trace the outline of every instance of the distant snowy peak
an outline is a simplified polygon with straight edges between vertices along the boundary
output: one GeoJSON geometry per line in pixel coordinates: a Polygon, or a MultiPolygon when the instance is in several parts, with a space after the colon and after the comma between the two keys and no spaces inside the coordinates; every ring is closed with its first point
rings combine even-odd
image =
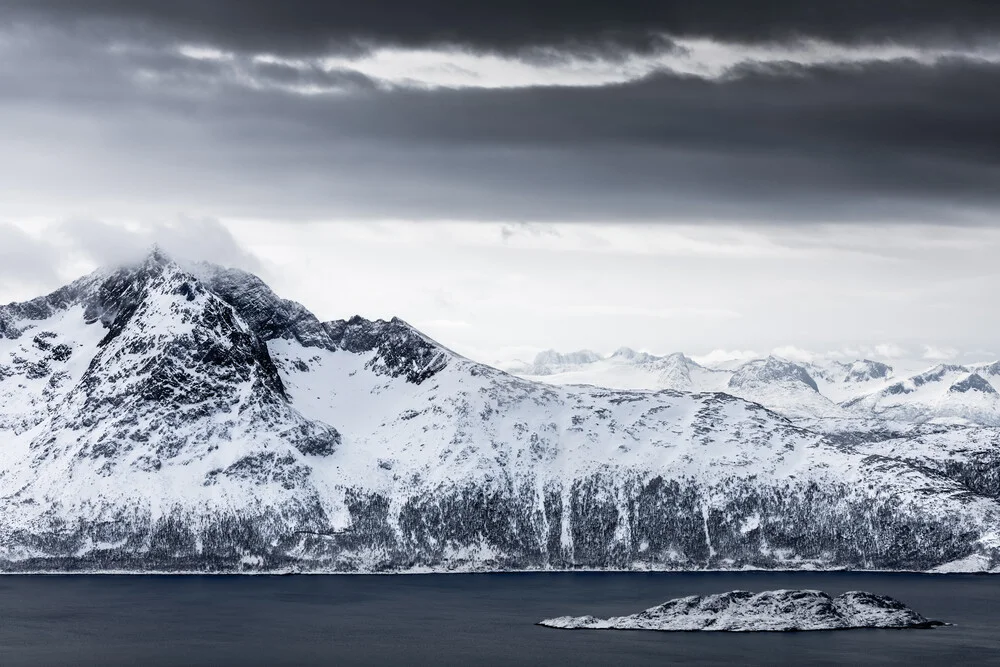
{"type": "Polygon", "coordinates": [[[640,352],[628,347],[620,347],[609,358],[628,362],[641,364],[655,362],[661,358],[646,352],[640,352]]]}
{"type": "Polygon", "coordinates": [[[748,362],[737,369],[730,378],[726,391],[740,397],[757,402],[788,417],[797,418],[807,418],[837,416],[840,410],[836,404],[821,394],[816,382],[804,366],[775,356],[770,356],[765,359],[748,362]]]}
{"type": "Polygon", "coordinates": [[[994,405],[1000,398],[1000,362],[972,365],[942,364],[907,377],[899,377],[891,365],[871,359],[860,359],[849,363],[833,360],[806,362],[794,362],[774,355],[745,362],[732,370],[704,367],[682,353],[660,356],[623,347],[605,357],[589,351],[566,354],[551,351],[540,354],[534,365],[509,366],[507,370],[518,375],[556,385],[585,384],[618,389],[674,390],[696,392],[719,391],[757,402],[791,419],[832,418],[858,420],[880,419],[917,423],[936,421],[988,425],[1000,424],[1000,408],[994,405]]]}
{"type": "Polygon", "coordinates": [[[947,389],[956,384],[968,379],[972,374],[969,368],[963,366],[941,364],[928,370],[893,383],[876,394],[886,396],[898,396],[920,392],[924,393],[937,392],[942,388],[947,389]]]}
{"type": "Polygon", "coordinates": [[[816,382],[820,393],[835,403],[839,403],[884,388],[892,379],[895,369],[884,363],[863,358],[850,363],[835,361],[807,363],[803,365],[816,382]]]}
{"type": "Polygon", "coordinates": [[[505,370],[524,377],[558,385],[585,384],[610,388],[635,390],[640,389],[655,390],[670,389],[682,391],[719,391],[723,389],[729,373],[703,367],[682,353],[677,353],[661,356],[627,347],[622,347],[606,357],[587,350],[566,354],[550,351],[540,353],[533,364],[513,364],[504,366],[505,370]]]}
{"type": "Polygon", "coordinates": [[[657,387],[681,390],[689,390],[693,388],[692,373],[702,368],[682,354],[676,353],[658,360],[658,368],[660,372],[657,380],[657,387]]]}
{"type": "Polygon", "coordinates": [[[534,360],[530,374],[539,376],[554,374],[599,361],[603,358],[599,353],[588,350],[583,350],[567,353],[561,353],[554,350],[547,350],[537,354],[534,360]]]}
{"type": "Polygon", "coordinates": [[[976,371],[969,367],[951,364],[941,364],[926,371],[895,382],[880,390],[844,402],[842,406],[856,413],[870,413],[885,419],[917,422],[938,421],[992,425],[1000,425],[1000,397],[995,386],[983,376],[989,366],[981,367],[976,371]]]}
{"type": "Polygon", "coordinates": [[[731,389],[740,390],[747,390],[767,386],[783,385],[790,388],[804,387],[818,393],[819,389],[815,381],[803,366],[774,356],[770,356],[765,359],[748,362],[737,369],[730,379],[728,385],[731,389]]]}
{"type": "Polygon", "coordinates": [[[721,391],[729,377],[729,373],[704,367],[682,353],[674,353],[657,359],[653,366],[658,373],[655,385],[656,389],[672,389],[684,391],[721,391]]]}
{"type": "Polygon", "coordinates": [[[850,364],[844,377],[843,382],[848,383],[864,383],[876,380],[885,380],[893,376],[893,368],[886,364],[879,362],[865,359],[854,362],[850,364]]]}
{"type": "Polygon", "coordinates": [[[969,373],[970,369],[964,366],[952,364],[940,364],[932,368],[911,378],[913,384],[918,387],[925,384],[936,383],[951,375],[969,373]]]}

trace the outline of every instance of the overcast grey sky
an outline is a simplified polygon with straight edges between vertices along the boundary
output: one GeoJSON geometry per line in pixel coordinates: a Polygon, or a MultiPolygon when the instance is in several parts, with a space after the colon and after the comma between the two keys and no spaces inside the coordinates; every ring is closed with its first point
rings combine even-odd
{"type": "Polygon", "coordinates": [[[0,302],[34,296],[100,263],[125,260],[156,239],[179,254],[248,267],[325,318],[400,315],[458,350],[488,361],[529,356],[542,347],[612,349],[623,344],[658,352],[792,349],[959,359],[997,356],[1000,247],[1000,5],[991,2],[851,1],[833,3],[708,1],[704,2],[392,2],[0,0],[0,302]]]}

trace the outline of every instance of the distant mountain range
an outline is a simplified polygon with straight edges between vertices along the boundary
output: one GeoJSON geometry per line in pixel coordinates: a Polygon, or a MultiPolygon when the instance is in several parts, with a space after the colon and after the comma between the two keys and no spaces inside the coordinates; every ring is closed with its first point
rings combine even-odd
{"type": "Polygon", "coordinates": [[[602,568],[625,569],[831,568],[989,571],[1000,567],[1000,431],[994,425],[996,366],[944,367],[905,379],[880,363],[866,362],[820,368],[769,357],[728,370],[706,368],[681,355],[655,357],[623,349],[606,359],[593,354],[541,355],[527,379],[463,358],[398,319],[321,321],[301,305],[282,299],[252,274],[207,264],[185,265],[156,250],[136,265],[102,269],[44,297],[0,307],[0,570],[13,571],[369,572],[602,568]],[[564,385],[585,382],[622,387],[564,385]]]}
{"type": "Polygon", "coordinates": [[[552,351],[540,353],[532,364],[514,363],[505,368],[522,377],[558,385],[583,384],[623,389],[672,390],[699,392],[720,391],[757,402],[789,418],[856,419],[876,419],[897,422],[1000,426],[1000,362],[965,365],[941,364],[912,375],[898,376],[890,364],[866,359],[850,362],[797,363],[774,356],[748,361],[730,369],[706,367],[679,353],[662,356],[622,348],[607,357],[588,351],[563,354],[552,351]]]}

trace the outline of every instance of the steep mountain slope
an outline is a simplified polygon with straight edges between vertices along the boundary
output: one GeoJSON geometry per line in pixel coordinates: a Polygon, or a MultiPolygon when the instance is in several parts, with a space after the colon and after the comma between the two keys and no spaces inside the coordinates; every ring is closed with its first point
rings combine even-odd
{"type": "MultiPolygon", "coordinates": [[[[255,570],[298,569],[340,571],[565,568],[843,567],[925,569],[966,562],[985,570],[1000,564],[996,535],[1000,506],[988,483],[970,487],[966,468],[930,465],[901,456],[890,436],[835,440],[802,428],[761,406],[726,394],[611,390],[578,386],[559,387],[520,379],[456,355],[398,319],[321,322],[300,305],[281,299],[251,274],[204,265],[184,268],[156,251],[138,266],[95,274],[40,300],[0,308],[3,397],[11,397],[0,424],[0,566],[6,569],[255,570]]],[[[778,368],[775,363],[747,374],[748,384],[778,368]]]]}
{"type": "Polygon", "coordinates": [[[25,374],[42,376],[29,386],[14,374],[2,380],[3,394],[20,396],[28,407],[3,439],[0,479],[6,511],[0,534],[6,559],[65,556],[100,548],[158,551],[201,545],[204,559],[233,556],[221,534],[247,521],[286,528],[322,515],[303,460],[331,454],[341,440],[335,428],[303,418],[288,402],[282,382],[264,344],[230,306],[158,252],[141,265],[79,283],[44,300],[37,309],[6,308],[7,345],[39,340],[52,345],[51,360],[25,366],[25,374]],[[60,344],[81,360],[69,371],[59,368],[60,344]],[[224,553],[212,553],[217,542],[224,553]]]}
{"type": "MultiPolygon", "coordinates": [[[[419,385],[365,376],[368,355],[316,354],[284,339],[270,344],[293,398],[306,415],[339,424],[346,444],[331,460],[347,478],[368,480],[343,493],[355,503],[335,529],[380,525],[391,546],[406,553],[432,551],[445,560],[505,559],[517,552],[517,564],[606,567],[735,567],[743,564],[790,567],[848,562],[860,567],[920,562],[932,550],[937,564],[957,560],[961,551],[985,554],[966,518],[994,515],[995,499],[963,497],[966,489],[952,479],[925,476],[907,463],[870,467],[868,457],[825,443],[821,437],[797,428],[757,405],[722,394],[651,393],[550,387],[520,380],[457,357],[439,372],[419,385]],[[399,416],[374,428],[358,397],[372,396],[399,416]],[[327,374],[351,378],[339,395],[323,395],[327,374]],[[374,484],[369,472],[377,466],[382,477],[374,484]],[[958,524],[945,525],[944,516],[958,517],[958,524]]],[[[365,563],[382,554],[347,551],[351,563],[365,563]]]]}

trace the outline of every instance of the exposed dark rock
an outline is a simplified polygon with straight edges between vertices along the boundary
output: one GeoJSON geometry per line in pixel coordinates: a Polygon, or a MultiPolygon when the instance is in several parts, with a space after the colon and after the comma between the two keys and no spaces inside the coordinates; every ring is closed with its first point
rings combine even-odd
{"type": "Polygon", "coordinates": [[[998,393],[992,385],[978,374],[972,373],[966,378],[954,384],[949,388],[949,392],[956,393],[964,393],[972,391],[980,392],[986,394],[996,394],[998,393]]]}
{"type": "Polygon", "coordinates": [[[437,344],[419,333],[404,321],[394,318],[387,322],[383,320],[371,321],[356,315],[350,319],[330,322],[324,325],[336,349],[357,353],[375,352],[373,357],[366,366],[375,373],[397,377],[404,376],[409,383],[420,384],[446,367],[452,354],[437,344]]]}

